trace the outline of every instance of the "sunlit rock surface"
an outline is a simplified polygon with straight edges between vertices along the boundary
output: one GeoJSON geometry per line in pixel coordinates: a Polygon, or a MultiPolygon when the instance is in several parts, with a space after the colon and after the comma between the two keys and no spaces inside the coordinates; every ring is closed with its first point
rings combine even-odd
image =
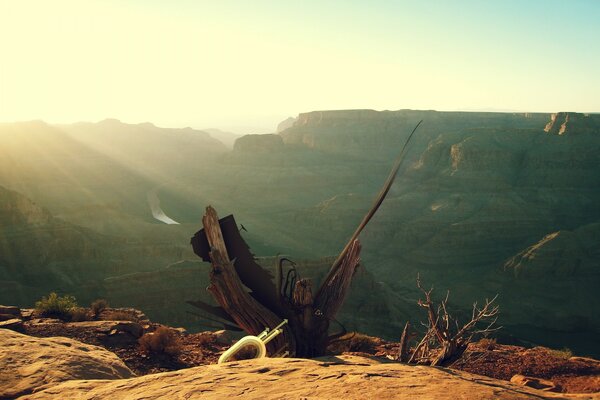
{"type": "Polygon", "coordinates": [[[60,382],[76,379],[112,379],[129,378],[135,375],[129,369],[115,354],[100,347],[85,344],[72,339],[60,337],[52,338],[37,338],[21,334],[5,329],[0,329],[0,394],[0,398],[12,398],[30,393],[44,385],[52,386],[60,382]]]}
{"type": "Polygon", "coordinates": [[[85,399],[112,398],[143,399],[183,398],[188,399],[241,397],[247,399],[288,399],[292,398],[331,399],[440,399],[444,398],[497,399],[577,398],[523,387],[506,382],[449,369],[405,365],[396,363],[381,363],[367,358],[352,356],[342,356],[314,360],[277,358],[228,363],[223,365],[213,365],[114,381],[76,380],[59,384],[23,398],[32,399],[52,399],[56,398],[85,399]]]}

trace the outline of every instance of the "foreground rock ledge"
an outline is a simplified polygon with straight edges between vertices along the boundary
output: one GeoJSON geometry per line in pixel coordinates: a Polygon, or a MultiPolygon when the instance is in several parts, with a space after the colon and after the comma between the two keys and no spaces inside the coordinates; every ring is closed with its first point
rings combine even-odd
{"type": "Polygon", "coordinates": [[[29,393],[44,385],[77,379],[108,379],[130,378],[135,374],[113,353],[103,348],[82,343],[72,339],[62,337],[46,338],[38,338],[25,335],[5,329],[0,329],[0,399],[11,398],[29,393]]]}
{"type": "Polygon", "coordinates": [[[521,387],[502,381],[447,369],[405,365],[396,363],[381,363],[368,358],[353,356],[339,356],[311,360],[303,359],[267,359],[236,362],[223,365],[211,365],[170,372],[113,381],[101,381],[81,380],[64,382],[21,399],[106,399],[110,398],[145,399],[222,399],[237,396],[247,399],[392,399],[529,399],[558,398],[593,398],[589,396],[553,394],[521,387]]]}

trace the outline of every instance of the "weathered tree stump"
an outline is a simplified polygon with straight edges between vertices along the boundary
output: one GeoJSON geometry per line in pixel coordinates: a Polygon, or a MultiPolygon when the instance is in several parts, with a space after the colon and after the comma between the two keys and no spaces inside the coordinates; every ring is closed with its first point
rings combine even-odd
{"type": "Polygon", "coordinates": [[[279,304],[271,309],[257,300],[255,297],[268,298],[272,296],[252,296],[245,287],[228,255],[227,245],[223,237],[216,211],[209,205],[202,220],[206,236],[211,250],[209,254],[212,267],[210,274],[211,285],[207,288],[215,299],[236,324],[250,334],[257,335],[267,327],[273,328],[284,319],[288,319],[288,325],[283,328],[284,332],[267,345],[270,354],[275,354],[285,350],[298,357],[312,357],[324,355],[328,342],[328,334],[330,322],[340,309],[349,289],[352,278],[359,264],[360,245],[358,240],[354,240],[345,255],[330,271],[315,297],[312,293],[312,285],[309,279],[299,279],[293,288],[291,301],[280,293],[277,294],[279,304]]]}

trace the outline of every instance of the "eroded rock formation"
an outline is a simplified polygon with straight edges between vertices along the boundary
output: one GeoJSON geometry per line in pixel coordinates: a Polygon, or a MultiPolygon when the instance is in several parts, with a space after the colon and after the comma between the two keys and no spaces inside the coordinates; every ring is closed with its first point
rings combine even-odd
{"type": "Polygon", "coordinates": [[[45,385],[53,386],[57,383],[75,379],[92,380],[106,380],[128,378],[135,376],[116,355],[100,347],[84,344],[75,340],[63,337],[49,338],[37,338],[21,334],[5,329],[0,329],[0,398],[14,398],[22,395],[26,395],[45,385]]]}

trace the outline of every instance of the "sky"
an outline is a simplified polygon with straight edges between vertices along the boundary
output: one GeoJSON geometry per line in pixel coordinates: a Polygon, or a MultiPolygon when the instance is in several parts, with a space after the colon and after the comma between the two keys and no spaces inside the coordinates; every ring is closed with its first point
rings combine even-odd
{"type": "Polygon", "coordinates": [[[413,109],[554,112],[561,111],[600,112],[600,1],[593,0],[367,1],[262,1],[42,0],[0,0],[0,121],[44,120],[55,124],[116,118],[129,123],[150,122],[167,127],[221,128],[239,133],[263,133],[275,131],[276,124],[287,117],[314,110],[369,108],[379,110],[413,109]]]}

